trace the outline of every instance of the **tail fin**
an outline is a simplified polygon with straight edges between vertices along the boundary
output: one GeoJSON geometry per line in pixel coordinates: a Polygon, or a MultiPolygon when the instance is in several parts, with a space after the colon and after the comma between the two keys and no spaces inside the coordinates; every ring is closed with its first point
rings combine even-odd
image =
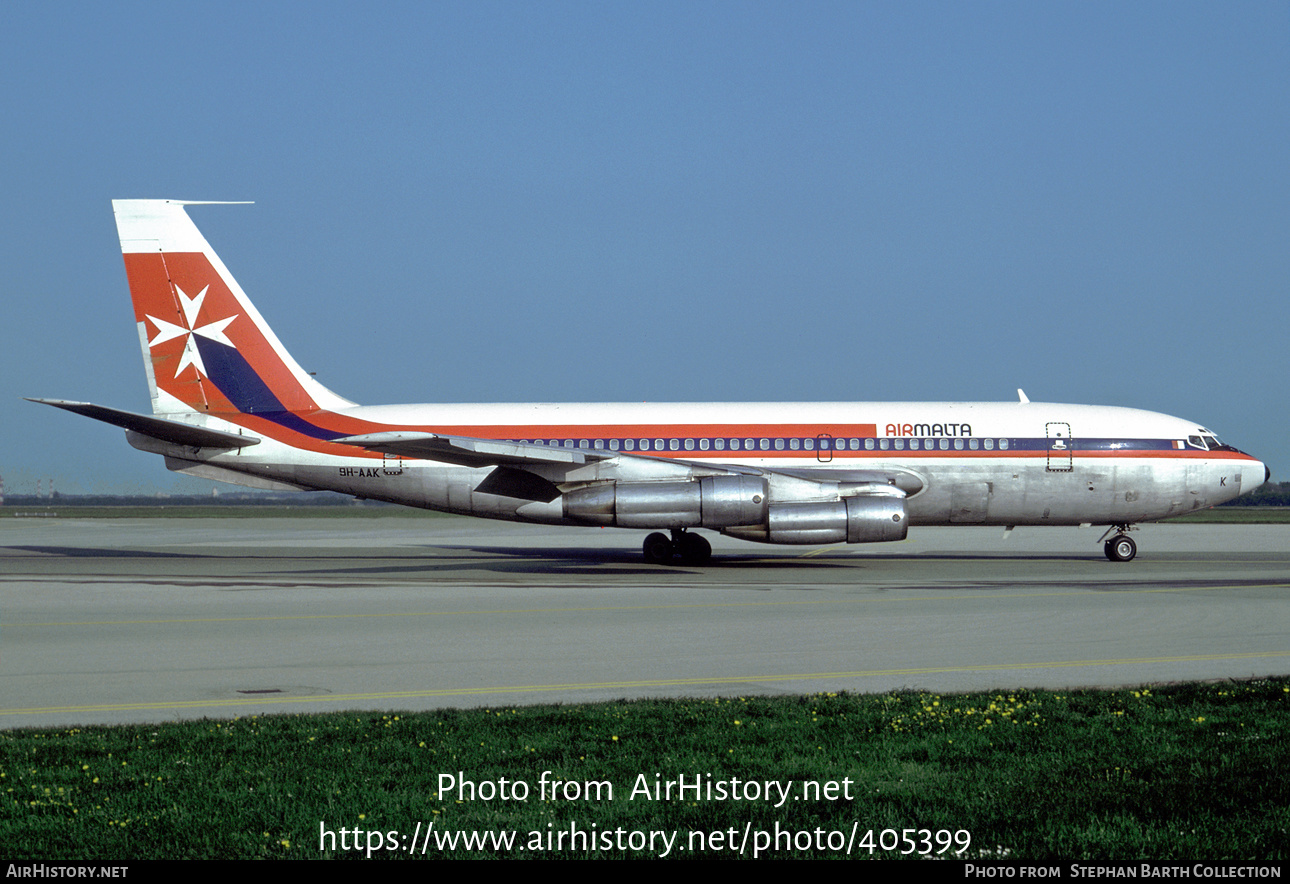
{"type": "Polygon", "coordinates": [[[188,216],[184,207],[203,203],[168,200],[114,200],[113,204],[155,413],[269,414],[345,408],[354,405],[316,382],[292,358],[188,216]]]}

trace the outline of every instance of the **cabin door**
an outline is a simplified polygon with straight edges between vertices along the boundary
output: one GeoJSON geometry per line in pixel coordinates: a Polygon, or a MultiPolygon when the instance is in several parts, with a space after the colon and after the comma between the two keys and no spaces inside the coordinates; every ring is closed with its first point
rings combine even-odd
{"type": "Polygon", "coordinates": [[[1069,424],[1064,422],[1050,422],[1046,424],[1047,446],[1047,470],[1051,472],[1069,472],[1073,470],[1072,459],[1073,443],[1069,424]]]}

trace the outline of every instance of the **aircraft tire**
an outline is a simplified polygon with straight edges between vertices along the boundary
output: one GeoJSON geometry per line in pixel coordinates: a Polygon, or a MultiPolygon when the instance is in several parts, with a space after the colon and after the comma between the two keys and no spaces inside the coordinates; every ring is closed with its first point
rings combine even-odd
{"type": "Polygon", "coordinates": [[[682,535],[678,544],[681,561],[688,565],[704,565],[710,560],[712,551],[710,543],[703,537],[697,534],[687,533],[682,535]]]}
{"type": "Polygon", "coordinates": [[[643,545],[643,554],[646,561],[652,564],[669,564],[675,551],[672,541],[664,534],[656,532],[647,536],[643,545]]]}
{"type": "Polygon", "coordinates": [[[1104,547],[1106,557],[1112,562],[1127,562],[1132,560],[1136,555],[1137,550],[1135,542],[1127,535],[1119,534],[1107,541],[1104,547]]]}

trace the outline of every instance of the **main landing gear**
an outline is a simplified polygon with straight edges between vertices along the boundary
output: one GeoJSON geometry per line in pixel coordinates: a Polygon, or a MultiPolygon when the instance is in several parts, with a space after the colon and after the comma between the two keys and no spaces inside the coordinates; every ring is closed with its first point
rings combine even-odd
{"type": "Polygon", "coordinates": [[[646,561],[653,564],[672,564],[675,558],[682,564],[691,565],[702,565],[709,561],[712,551],[709,542],[702,536],[690,533],[683,529],[671,529],[671,538],[660,532],[651,533],[644,541],[643,552],[646,561]]]}
{"type": "Polygon", "coordinates": [[[1107,534],[1116,531],[1114,535],[1104,542],[1104,553],[1111,562],[1129,562],[1136,556],[1137,550],[1136,543],[1129,537],[1127,532],[1133,529],[1127,524],[1115,525],[1108,529],[1107,534]]]}

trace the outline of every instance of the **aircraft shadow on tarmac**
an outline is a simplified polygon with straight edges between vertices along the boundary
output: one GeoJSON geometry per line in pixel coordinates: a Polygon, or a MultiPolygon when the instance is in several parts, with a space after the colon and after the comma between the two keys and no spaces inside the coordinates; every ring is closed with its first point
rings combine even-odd
{"type": "MultiPolygon", "coordinates": [[[[607,571],[619,576],[630,575],[653,576],[672,574],[692,576],[724,571],[813,571],[858,570],[892,563],[939,560],[983,562],[1087,562],[1094,565],[1109,564],[1100,556],[1062,554],[1027,555],[951,554],[895,555],[854,555],[843,552],[832,554],[826,551],[811,555],[754,552],[746,555],[716,554],[703,566],[671,565],[643,565],[637,550],[569,547],[535,549],[474,545],[436,546],[434,557],[416,558],[417,564],[365,564],[352,560],[343,567],[321,567],[313,573],[375,574],[477,570],[514,574],[585,574],[607,571]]],[[[392,557],[381,557],[388,563],[392,557]]]]}
{"type": "Polygon", "coordinates": [[[176,559],[210,558],[210,555],[139,550],[129,549],[46,546],[31,545],[27,546],[15,545],[1,548],[7,550],[16,550],[50,556],[59,556],[73,558],[143,558],[176,559]]]}
{"type": "Polygon", "coordinates": [[[275,575],[284,578],[294,575],[433,575],[462,571],[481,571],[509,574],[584,575],[607,572],[619,576],[697,575],[735,571],[812,571],[861,570],[903,563],[956,561],[967,563],[1016,564],[1083,562],[1099,570],[1117,566],[1096,553],[991,553],[969,552],[856,554],[846,549],[791,552],[750,550],[747,554],[719,552],[703,566],[643,564],[638,550],[628,548],[584,547],[533,548],[464,544],[456,545],[426,545],[424,554],[401,549],[394,554],[368,551],[351,556],[338,549],[324,555],[294,551],[251,555],[43,545],[8,546],[3,549],[52,557],[116,560],[135,559],[186,561],[210,560],[213,576],[230,576],[237,563],[273,563],[305,566],[275,575]]]}

